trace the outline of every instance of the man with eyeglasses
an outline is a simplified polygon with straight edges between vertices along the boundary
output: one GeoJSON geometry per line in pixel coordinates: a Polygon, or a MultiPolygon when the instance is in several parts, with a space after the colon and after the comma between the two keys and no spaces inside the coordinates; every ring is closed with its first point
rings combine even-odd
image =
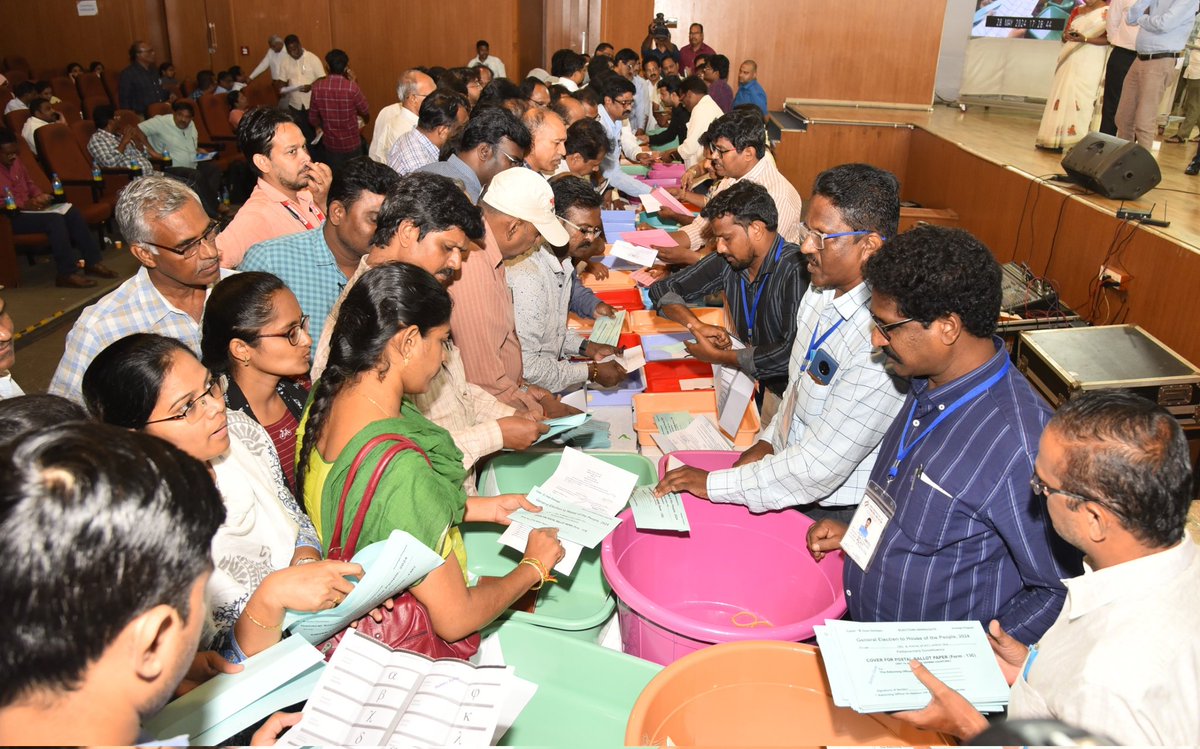
{"type": "Polygon", "coordinates": [[[683,490],[715,502],[746,505],[753,513],[796,507],[814,520],[829,517],[848,522],[865,492],[879,443],[903,402],[903,394],[871,343],[870,292],[863,279],[863,264],[896,232],[899,219],[899,184],[891,173],[863,164],[848,164],[822,172],[815,181],[806,226],[802,225],[800,246],[811,284],[799,302],[785,388],[775,417],[766,422],[755,445],[743,452],[732,469],[708,473],[686,466],[667,473],[658,487],[659,493],[683,490]]]}
{"type": "Polygon", "coordinates": [[[196,194],[182,182],[163,176],[148,176],[132,182],[120,193],[114,212],[120,233],[142,267],[134,276],[84,310],[67,336],[65,351],[49,387],[49,392],[80,402],[82,377],[95,355],[115,341],[133,333],[156,333],[181,340],[199,357],[203,308],[213,284],[231,273],[220,267],[220,254],[216,241],[219,223],[210,222],[196,194]]]}
{"type": "Polygon", "coordinates": [[[612,387],[625,380],[626,372],[616,361],[600,361],[618,352],[613,346],[596,344],[567,329],[568,311],[574,311],[588,318],[599,314],[612,315],[614,311],[578,282],[574,265],[603,252],[600,212],[602,200],[588,182],[566,174],[551,180],[555,213],[566,229],[565,241],[560,244],[547,243],[507,267],[506,280],[512,296],[516,330],[520,342],[524,380],[554,393],[574,389],[590,382],[605,387],[612,387]]]}
{"type": "Polygon", "coordinates": [[[368,153],[373,160],[383,163],[387,162],[389,152],[396,139],[417,126],[421,105],[425,98],[435,90],[436,84],[428,74],[414,68],[405,71],[401,74],[396,90],[398,101],[383,108],[376,117],[372,139],[368,153]]]}
{"type": "Polygon", "coordinates": [[[599,122],[603,127],[608,140],[608,148],[600,170],[610,186],[627,195],[636,197],[649,194],[652,188],[622,170],[620,164],[622,149],[622,133],[623,123],[632,110],[636,93],[634,83],[609,71],[598,76],[590,84],[604,97],[598,111],[599,122]]]}
{"type": "Polygon", "coordinates": [[[161,86],[156,63],[156,52],[148,42],[134,41],[129,50],[130,65],[120,72],[118,87],[119,100],[124,108],[129,109],[144,117],[150,104],[168,100],[169,94],[161,86]]]}
{"type": "MultiPolygon", "coordinates": [[[[865,277],[872,290],[873,342],[882,350],[895,374],[910,380],[910,393],[883,439],[866,494],[852,525],[869,513],[881,527],[870,548],[847,549],[843,583],[850,616],[859,622],[998,620],[1000,627],[1021,643],[1035,643],[1057,617],[1066,596],[1061,580],[1078,572],[1079,557],[1053,535],[1045,506],[1030,491],[1037,441],[1051,415],[1047,405],[1011,363],[1003,341],[994,335],[1001,303],[1001,269],[987,247],[963,230],[923,225],[894,238],[866,262],[865,277]]],[[[842,521],[822,520],[809,529],[808,543],[815,558],[840,547],[847,525],[842,521]]]]}
{"type": "MultiPolygon", "coordinates": [[[[1009,637],[995,620],[988,625],[997,660],[1012,688],[1007,717],[1011,720],[1054,720],[1085,729],[1120,746],[1199,746],[1200,670],[1200,596],[1200,549],[1185,530],[1194,484],[1187,441],[1177,419],[1156,403],[1128,392],[1099,390],[1077,393],[1054,414],[1041,436],[1033,477],[1034,502],[1045,506],[1056,532],[1085,555],[1086,573],[1064,581],[1070,594],[1059,617],[1032,649],[1009,637]]],[[[915,725],[969,739],[988,727],[988,721],[965,700],[917,663],[911,669],[933,697],[927,708],[894,716],[915,725]]]]}
{"type": "Polygon", "coordinates": [[[447,159],[424,166],[416,171],[442,175],[460,181],[472,203],[477,204],[483,190],[495,176],[511,168],[524,166],[526,155],[531,145],[531,136],[525,125],[509,111],[498,107],[486,107],[474,112],[463,131],[456,152],[447,159]]]}

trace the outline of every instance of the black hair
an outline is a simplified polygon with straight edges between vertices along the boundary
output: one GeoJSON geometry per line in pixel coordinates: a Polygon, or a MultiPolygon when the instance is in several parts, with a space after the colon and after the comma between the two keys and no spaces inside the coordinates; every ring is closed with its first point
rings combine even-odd
{"type": "Polygon", "coordinates": [[[253,157],[260,154],[269,157],[277,129],[286,124],[295,124],[293,119],[286,113],[273,107],[258,106],[247,109],[239,124],[236,135],[239,150],[244,156],[250,168],[255,176],[261,176],[262,172],[254,163],[253,157]]]}
{"type": "Polygon", "coordinates": [[[307,422],[296,467],[296,486],[303,487],[307,466],[323,432],[333,401],[343,388],[364,374],[382,366],[386,348],[397,333],[415,324],[423,338],[435,327],[450,323],[451,301],[448,292],[433,275],[414,265],[394,261],[369,269],[346,293],[333,328],[327,366],[310,394],[307,422]]]}
{"type": "Polygon", "coordinates": [[[223,70],[218,72],[216,77],[219,84],[224,79],[234,80],[234,75],[228,70],[223,70]]]}
{"type": "Polygon", "coordinates": [[[179,340],[156,334],[136,333],[117,340],[98,353],[84,373],[82,384],[83,400],[92,416],[100,421],[128,429],[142,429],[146,424],[158,400],[163,383],[176,354],[182,352],[194,357],[192,351],[179,340]]]}
{"type": "Polygon", "coordinates": [[[241,76],[243,72],[241,66],[237,65],[233,65],[228,69],[228,73],[236,79],[236,78],[241,76]]]}
{"type": "Polygon", "coordinates": [[[83,67],[80,63],[76,62],[71,62],[66,65],[64,74],[69,76],[73,69],[78,67],[82,73],[83,67]]]}
{"type": "Polygon", "coordinates": [[[615,55],[614,62],[618,63],[629,62],[638,62],[640,58],[637,52],[630,48],[621,48],[615,55]]]}
{"type": "MultiPolygon", "coordinates": [[[[571,93],[568,89],[560,84],[551,84],[547,86],[550,96],[550,102],[551,106],[558,102],[563,96],[567,96],[571,93]]],[[[563,115],[560,111],[560,115],[567,117],[563,115]]]]}
{"type": "Polygon", "coordinates": [[[603,75],[608,74],[613,72],[614,62],[611,56],[601,54],[597,54],[588,62],[586,67],[589,79],[594,81],[603,75]]]}
{"type": "Polygon", "coordinates": [[[682,80],[679,76],[673,75],[663,75],[657,83],[657,88],[666,89],[667,93],[674,95],[680,95],[682,88],[682,80]]]}
{"type": "Polygon", "coordinates": [[[75,402],[57,395],[43,394],[33,394],[4,399],[0,399],[0,444],[6,443],[28,432],[72,421],[88,420],[88,415],[85,409],[75,402]]]}
{"type": "Polygon", "coordinates": [[[576,153],[586,161],[593,160],[608,152],[610,146],[607,135],[602,125],[595,120],[583,118],[573,123],[567,128],[567,135],[564,147],[567,154],[576,153]]]}
{"type": "Polygon", "coordinates": [[[728,78],[730,67],[730,61],[727,56],[720,54],[716,54],[708,57],[708,64],[717,74],[719,79],[723,80],[728,78]]]}
{"type": "Polygon", "coordinates": [[[719,192],[707,202],[701,212],[701,216],[710,221],[725,216],[731,216],[736,224],[746,229],[755,221],[761,221],[769,231],[774,232],[778,226],[778,210],[774,200],[763,186],[746,180],[739,180],[728,188],[719,192]]]}
{"type": "Polygon", "coordinates": [[[200,71],[196,74],[196,81],[198,89],[205,89],[214,83],[215,76],[212,70],[205,69],[200,71]]]}
{"type": "Polygon", "coordinates": [[[622,95],[635,93],[636,89],[632,81],[610,72],[592,79],[592,84],[604,98],[615,100],[622,95]]]}
{"type": "Polygon", "coordinates": [[[753,111],[743,110],[735,110],[723,115],[712,122],[706,132],[709,144],[714,144],[720,138],[728,139],[734,149],[740,152],[747,148],[753,148],[757,158],[762,159],[766,152],[766,131],[760,111],[756,107],[753,111]]]}
{"type": "Polygon", "coordinates": [[[481,80],[478,66],[474,67],[464,66],[451,68],[449,72],[453,72],[459,75],[466,82],[475,81],[479,82],[481,80]]]}
{"type": "MultiPolygon", "coordinates": [[[[103,63],[99,61],[92,61],[89,65],[89,72],[95,73],[99,69],[103,69],[103,63]]],[[[136,57],[136,46],[131,49],[131,60],[136,57]]]]}
{"type": "Polygon", "coordinates": [[[244,95],[240,89],[229,91],[226,95],[226,100],[230,110],[236,109],[241,100],[244,95]]]}
{"type": "Polygon", "coordinates": [[[584,69],[586,64],[582,55],[570,49],[560,49],[554,53],[551,59],[551,75],[560,78],[569,77],[578,71],[584,69]]]}
{"type": "Polygon", "coordinates": [[[469,103],[466,96],[454,91],[446,89],[440,89],[433,92],[424,98],[419,108],[417,128],[424,131],[430,131],[444,125],[453,128],[457,123],[458,111],[469,109],[469,103]]]}
{"type": "Polygon", "coordinates": [[[458,150],[459,154],[469,152],[485,143],[495,148],[505,136],[520,148],[527,151],[531,145],[531,135],[523,123],[513,113],[501,108],[487,107],[474,114],[463,131],[458,150]]]}
{"type": "Polygon", "coordinates": [[[20,99],[25,96],[38,93],[38,90],[36,86],[33,82],[26,80],[27,81],[22,81],[13,86],[13,92],[14,98],[20,99]]]}
{"type": "Polygon", "coordinates": [[[333,175],[327,198],[329,204],[335,201],[340,202],[347,211],[361,198],[364,192],[384,196],[399,179],[399,175],[386,164],[377,162],[366,156],[359,156],[350,160],[333,175]]]}
{"type": "Polygon", "coordinates": [[[349,58],[346,52],[338,48],[334,48],[325,54],[325,60],[329,68],[330,73],[341,75],[345,73],[349,63],[349,58]]]}
{"type": "Polygon", "coordinates": [[[9,644],[0,652],[0,707],[8,706],[32,693],[77,691],[88,668],[97,661],[134,618],[158,605],[172,606],[184,620],[204,612],[191,612],[190,594],[198,578],[211,568],[211,542],[226,516],[221,496],[203,464],[160,439],[107,425],[79,422],[40,429],[0,448],[0,538],[6,553],[6,573],[0,581],[0,595],[5,603],[0,622],[9,644]]]}
{"type": "Polygon", "coordinates": [[[589,104],[598,108],[603,102],[603,96],[592,84],[573,93],[572,97],[584,104],[589,104]]]}
{"type": "Polygon", "coordinates": [[[466,80],[456,69],[442,70],[436,77],[431,74],[437,69],[431,69],[430,75],[434,78],[436,87],[440,89],[448,89],[460,94],[465,97],[469,97],[469,92],[466,80]]]}
{"type": "Polygon", "coordinates": [[[476,42],[476,49],[481,46],[486,46],[490,48],[490,44],[485,40],[481,39],[476,42]]]}
{"type": "Polygon", "coordinates": [[[523,100],[528,98],[519,86],[509,79],[504,77],[496,77],[482,89],[477,104],[489,105],[487,104],[501,105],[505,102],[512,100],[523,100]]]}
{"type": "Polygon", "coordinates": [[[689,27],[689,33],[692,27],[693,28],[699,28],[699,29],[702,33],[704,32],[704,28],[702,24],[698,23],[692,23],[689,27]]]}
{"type": "Polygon", "coordinates": [[[829,200],[840,213],[844,221],[855,231],[873,231],[885,238],[897,236],[900,211],[900,185],[895,176],[889,172],[867,164],[844,164],[829,169],[818,175],[813,184],[813,196],[819,195],[829,200]]]}
{"type": "MultiPolygon", "coordinates": [[[[139,40],[131,44],[128,50],[128,56],[131,63],[136,63],[136,59],[138,54],[138,48],[143,42],[139,40]]],[[[98,61],[93,61],[90,65],[90,71],[94,72],[98,66],[104,66],[98,61]]]]}
{"type": "Polygon", "coordinates": [[[399,179],[386,195],[377,217],[375,233],[371,241],[374,246],[386,247],[406,219],[419,229],[418,239],[423,239],[430,231],[445,231],[458,226],[471,240],[483,239],[484,231],[480,209],[470,201],[452,179],[441,175],[423,172],[414,172],[399,179]]]}
{"type": "Polygon", "coordinates": [[[695,54],[693,61],[693,72],[702,67],[708,67],[710,56],[706,53],[695,54]]]}
{"type": "Polygon", "coordinates": [[[34,85],[35,85],[37,91],[41,92],[49,88],[52,88],[50,81],[36,81],[34,85]]]}
{"type": "Polygon", "coordinates": [[[591,209],[602,207],[602,199],[600,195],[587,180],[573,175],[564,174],[555,176],[550,182],[554,197],[554,209],[557,216],[564,217],[571,208],[591,209]]]}
{"type": "Polygon", "coordinates": [[[703,96],[708,93],[708,85],[698,76],[693,74],[683,79],[680,85],[680,94],[695,93],[703,96]]]}
{"type": "Polygon", "coordinates": [[[419,66],[412,69],[419,70],[427,74],[436,82],[447,70],[444,66],[433,66],[426,68],[419,66]]]}
{"type": "Polygon", "coordinates": [[[604,51],[610,51],[614,49],[613,45],[607,42],[602,42],[595,47],[593,55],[596,56],[606,56],[604,51]]]}
{"type": "Polygon", "coordinates": [[[531,100],[534,92],[537,86],[545,86],[549,92],[549,86],[543,81],[535,77],[527,76],[521,83],[519,87],[521,97],[527,100],[531,100]]]}
{"type": "Polygon", "coordinates": [[[35,113],[44,105],[49,105],[49,99],[39,96],[34,98],[29,102],[28,106],[30,113],[35,113]]]}
{"type": "Polygon", "coordinates": [[[990,337],[996,329],[1001,303],[1001,269],[990,250],[971,234],[963,230],[923,224],[888,240],[864,265],[864,277],[873,292],[895,299],[899,313],[926,325],[951,314],[958,314],[966,331],[977,338],[990,337]]]}
{"type": "Polygon", "coordinates": [[[250,345],[255,344],[263,327],[269,323],[275,312],[273,296],[276,292],[287,288],[281,279],[270,273],[249,271],[232,275],[218,282],[213,288],[205,305],[202,323],[201,362],[213,373],[229,373],[232,368],[229,347],[233,339],[240,339],[250,345]]]}
{"type": "Polygon", "coordinates": [[[178,99],[172,103],[172,111],[175,112],[185,110],[195,116],[195,107],[191,101],[183,99],[178,99]]]}
{"type": "Polygon", "coordinates": [[[168,69],[175,66],[171,61],[167,61],[160,64],[158,68],[159,75],[163,76],[168,69]]]}
{"type": "MultiPolygon", "coordinates": [[[[1151,400],[1124,390],[1079,391],[1056,411],[1045,429],[1055,431],[1065,442],[1065,470],[1060,477],[1061,489],[1097,499],[1116,514],[1121,525],[1141,542],[1155,548],[1169,547],[1181,541],[1194,493],[1193,476],[1187,439],[1176,417],[1151,400]]],[[[1069,508],[1074,510],[1081,502],[1065,496],[1069,508]]]]}
{"type": "Polygon", "coordinates": [[[115,108],[110,104],[101,104],[93,108],[92,113],[92,118],[97,130],[105,129],[115,116],[115,108]]]}
{"type": "Polygon", "coordinates": [[[300,40],[297,34],[288,34],[284,39],[284,43],[285,47],[294,43],[300,44],[300,40]]]}

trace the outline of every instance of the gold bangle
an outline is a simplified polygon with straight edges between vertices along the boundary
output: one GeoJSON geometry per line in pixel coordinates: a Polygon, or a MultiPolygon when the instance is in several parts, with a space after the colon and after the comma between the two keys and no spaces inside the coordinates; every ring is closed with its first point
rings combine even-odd
{"type": "Polygon", "coordinates": [[[539,590],[548,582],[557,582],[557,578],[550,575],[543,563],[536,559],[527,557],[522,559],[518,566],[523,565],[528,565],[534,568],[538,573],[541,579],[536,586],[531,588],[533,590],[539,590]]]}
{"type": "Polygon", "coordinates": [[[282,623],[270,626],[264,624],[259,621],[249,612],[248,608],[243,610],[243,612],[253,624],[265,630],[272,631],[277,629],[281,629],[281,624],[282,623]]]}

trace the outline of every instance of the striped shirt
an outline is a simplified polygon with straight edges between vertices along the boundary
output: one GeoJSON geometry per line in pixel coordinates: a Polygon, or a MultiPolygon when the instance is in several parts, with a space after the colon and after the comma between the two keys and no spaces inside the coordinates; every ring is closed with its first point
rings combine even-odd
{"type": "MultiPolygon", "coordinates": [[[[718,194],[741,180],[745,180],[763,186],[774,201],[778,214],[777,230],[789,243],[800,244],[800,225],[803,219],[803,206],[801,197],[795,188],[779,170],[772,154],[768,151],[748,173],[739,179],[728,177],[719,182],[708,197],[710,201],[718,194]]],[[[707,219],[697,216],[692,223],[681,230],[690,238],[692,249],[699,249],[704,243],[701,235],[708,223],[707,219]]]]}
{"type": "Polygon", "coordinates": [[[771,443],[775,453],[743,467],[709,473],[707,490],[713,502],[743,504],[756,513],[819,502],[823,507],[855,506],[862,498],[884,434],[903,404],[904,394],[885,369],[882,355],[871,344],[870,291],[864,283],[838,297],[833,290],[810,288],[800,301],[785,400],[795,390],[795,406],[785,442],[779,414],[759,435],[759,440],[771,443]],[[810,344],[834,327],[838,325],[819,348],[839,364],[828,385],[821,385],[801,370],[810,344]]]}
{"type": "Polygon", "coordinates": [[[106,130],[101,129],[94,132],[87,145],[87,151],[98,166],[106,168],[132,168],[136,165],[141,169],[143,175],[155,174],[154,165],[144,150],[132,142],[128,143],[123,151],[118,150],[121,141],[121,137],[106,130]]]}
{"type": "Polygon", "coordinates": [[[431,142],[427,136],[417,128],[413,128],[396,139],[389,151],[387,157],[387,164],[402,176],[409,174],[428,164],[438,162],[439,148],[431,142]]]}
{"type": "Polygon", "coordinates": [[[1080,573],[1079,554],[1054,533],[1043,501],[1029,488],[1039,438],[1051,411],[1015,367],[1010,366],[1000,381],[955,412],[912,449],[889,485],[887,473],[894,463],[904,427],[912,417],[910,444],[944,409],[1003,368],[1008,354],[999,338],[995,338],[996,352],[987,363],[965,376],[931,391],[925,379],[915,379],[900,415],[886,432],[871,479],[889,492],[896,505],[895,516],[885,528],[867,572],[848,560],[843,570],[850,617],[859,622],[977,620],[985,624],[995,617],[1009,634],[1026,644],[1036,642],[1054,621],[1063,605],[1066,592],[1061,580],[1080,573]]]}
{"type": "Polygon", "coordinates": [[[710,294],[723,291],[733,319],[736,335],[747,347],[738,351],[738,368],[778,395],[783,393],[788,382],[789,363],[795,338],[799,305],[808,287],[804,261],[799,247],[777,238],[754,280],[750,281],[745,271],[734,271],[722,255],[714,253],[652,285],[647,292],[658,310],[667,305],[695,302],[710,294]],[[754,320],[753,330],[750,325],[751,316],[754,320]]]}

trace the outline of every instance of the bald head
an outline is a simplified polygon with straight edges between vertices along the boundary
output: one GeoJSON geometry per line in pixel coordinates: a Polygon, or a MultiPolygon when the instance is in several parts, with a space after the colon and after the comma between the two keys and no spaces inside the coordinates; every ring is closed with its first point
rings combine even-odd
{"type": "Polygon", "coordinates": [[[741,65],[738,72],[738,79],[739,85],[743,85],[757,78],[757,63],[752,60],[745,60],[741,65]]]}
{"type": "Polygon", "coordinates": [[[401,74],[397,88],[397,97],[402,106],[415,114],[419,114],[420,107],[425,98],[435,90],[436,84],[430,76],[418,69],[408,69],[401,74]]]}
{"type": "Polygon", "coordinates": [[[551,107],[552,111],[560,115],[568,126],[579,120],[586,118],[586,112],[583,104],[578,100],[570,96],[562,95],[551,107]]]}

